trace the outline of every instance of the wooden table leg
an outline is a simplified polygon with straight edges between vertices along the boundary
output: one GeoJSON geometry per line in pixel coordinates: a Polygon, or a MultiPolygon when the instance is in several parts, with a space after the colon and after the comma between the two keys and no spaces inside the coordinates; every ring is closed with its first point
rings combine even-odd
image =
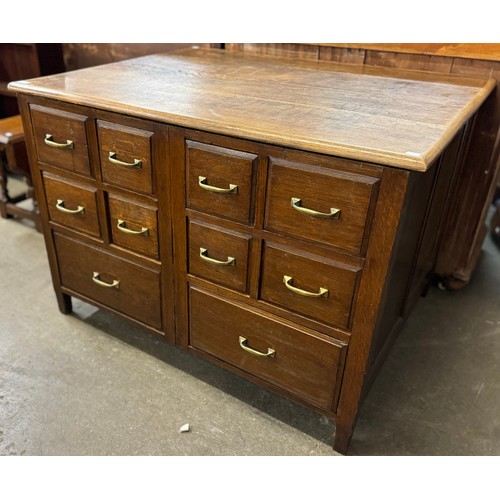
{"type": "Polygon", "coordinates": [[[70,314],[72,311],[72,300],[71,296],[63,293],[60,293],[56,292],[56,295],[60,312],[63,314],[70,314]]]}
{"type": "Polygon", "coordinates": [[[0,216],[3,218],[12,218],[12,216],[7,213],[7,204],[10,200],[8,193],[7,184],[7,177],[5,168],[5,164],[4,151],[0,149],[0,216]]]}

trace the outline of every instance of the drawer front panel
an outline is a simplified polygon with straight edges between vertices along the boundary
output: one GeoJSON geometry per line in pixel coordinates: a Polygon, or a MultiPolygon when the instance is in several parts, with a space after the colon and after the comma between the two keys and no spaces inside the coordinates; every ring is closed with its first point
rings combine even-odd
{"type": "Polygon", "coordinates": [[[327,324],[344,329],[348,329],[355,288],[359,272],[359,268],[349,266],[312,256],[273,246],[267,244],[264,249],[263,266],[260,295],[260,299],[327,324]]]}
{"type": "Polygon", "coordinates": [[[157,329],[161,328],[160,281],[160,273],[137,265],[129,261],[115,257],[96,248],[75,241],[58,234],[54,234],[62,285],[66,287],[157,329]]]}
{"type": "Polygon", "coordinates": [[[108,201],[111,222],[112,240],[113,243],[152,258],[158,259],[158,238],[157,215],[157,209],[144,206],[110,195],[108,201]]]}
{"type": "Polygon", "coordinates": [[[86,116],[31,104],[31,115],[33,124],[37,154],[39,161],[47,164],[57,166],[81,174],[91,176],[87,140],[86,123],[88,119],[86,116]]]}
{"type": "Polygon", "coordinates": [[[190,221],[188,229],[189,237],[189,273],[228,287],[243,293],[247,292],[247,279],[250,236],[239,233],[231,232],[190,221]]]}
{"type": "Polygon", "coordinates": [[[269,177],[265,224],[267,229],[317,242],[333,245],[356,254],[361,252],[371,201],[377,190],[378,179],[362,175],[346,173],[331,169],[315,167],[303,164],[293,163],[278,159],[270,159],[270,173],[269,177]]]}
{"type": "Polygon", "coordinates": [[[101,237],[101,233],[97,207],[97,190],[91,187],[61,179],[44,172],[43,179],[50,220],[56,222],[72,229],[78,230],[97,237],[101,237]]]}
{"type": "Polygon", "coordinates": [[[257,156],[253,154],[190,141],[186,141],[187,195],[187,206],[190,208],[247,224],[251,223],[253,207],[253,187],[257,156]]]}
{"type": "Polygon", "coordinates": [[[296,394],[303,399],[320,407],[330,410],[335,409],[339,381],[338,374],[341,370],[346,348],[331,341],[327,341],[307,331],[294,328],[196,289],[190,289],[190,345],[227,362],[260,378],[296,394]]]}
{"type": "Polygon", "coordinates": [[[147,194],[153,193],[153,184],[151,150],[153,132],[98,120],[97,122],[101,168],[103,181],[117,186],[147,194]]]}

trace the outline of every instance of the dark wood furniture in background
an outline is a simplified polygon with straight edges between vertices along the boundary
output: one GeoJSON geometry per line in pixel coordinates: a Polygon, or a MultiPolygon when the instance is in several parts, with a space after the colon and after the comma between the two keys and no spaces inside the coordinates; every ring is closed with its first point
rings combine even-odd
{"type": "MultiPolygon", "coordinates": [[[[456,178],[453,189],[452,204],[438,255],[436,272],[449,289],[461,288],[468,283],[476,265],[487,230],[486,219],[493,197],[497,180],[500,175],[500,93],[498,87],[477,116],[472,138],[473,148],[469,149],[468,156],[456,178]]],[[[483,78],[491,77],[500,83],[500,44],[452,44],[446,43],[404,44],[235,44],[225,43],[226,50],[243,51],[248,53],[302,59],[332,61],[369,67],[382,67],[430,71],[439,74],[459,75],[483,78]]]]}
{"type": "Polygon", "coordinates": [[[15,80],[27,79],[45,75],[48,75],[65,71],[65,67],[63,59],[63,49],[62,44],[5,43],[0,43],[0,118],[6,117],[19,114],[17,100],[13,92],[8,89],[8,83],[15,80]]]}
{"type": "Polygon", "coordinates": [[[0,217],[5,218],[16,216],[29,219],[33,221],[37,230],[41,231],[41,225],[35,196],[31,179],[31,173],[25,143],[24,131],[20,115],[16,115],[6,118],[0,119],[0,217]],[[8,176],[11,174],[16,174],[24,178],[27,186],[26,192],[18,195],[10,195],[8,187],[8,176]],[[20,202],[24,201],[30,197],[33,201],[33,209],[29,209],[19,205],[20,202]]]}
{"type": "Polygon", "coordinates": [[[345,453],[351,438],[359,405],[403,322],[431,278],[452,202],[451,189],[469,153],[478,113],[496,83],[492,80],[475,80],[426,73],[251,56],[222,50],[190,50],[153,56],[12,84],[21,106],[55,291],[61,312],[70,313],[72,295],[123,316],[176,345],[329,416],[336,422],[334,449],[345,453]]]}

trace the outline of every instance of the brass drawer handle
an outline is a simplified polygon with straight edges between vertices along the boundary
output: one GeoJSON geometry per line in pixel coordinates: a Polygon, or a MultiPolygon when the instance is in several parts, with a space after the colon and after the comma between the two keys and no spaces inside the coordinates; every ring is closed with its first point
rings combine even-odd
{"type": "Polygon", "coordinates": [[[237,194],[238,189],[238,185],[230,184],[229,183],[229,188],[222,188],[214,186],[208,185],[207,182],[207,178],[203,176],[198,176],[199,182],[198,181],[199,186],[208,191],[216,193],[227,194],[237,194]]]}
{"type": "Polygon", "coordinates": [[[109,152],[108,158],[111,163],[124,167],[129,168],[135,168],[139,169],[142,165],[142,161],[135,158],[133,163],[129,163],[121,161],[116,158],[116,152],[109,152]]]}
{"type": "Polygon", "coordinates": [[[274,357],[276,352],[274,349],[268,348],[266,353],[261,352],[251,348],[247,345],[248,341],[245,337],[239,336],[239,344],[242,349],[256,356],[263,357],[274,357]]]}
{"type": "Polygon", "coordinates": [[[111,288],[116,287],[114,288],[119,288],[119,280],[113,280],[113,282],[112,283],[108,283],[104,281],[100,278],[100,273],[96,272],[93,272],[93,274],[92,278],[93,282],[99,285],[104,287],[111,288]]]}
{"type": "Polygon", "coordinates": [[[126,227],[126,223],[124,220],[118,219],[117,228],[124,233],[132,235],[149,235],[149,229],[142,226],[141,230],[132,230],[126,227]]]}
{"type": "Polygon", "coordinates": [[[78,214],[82,214],[82,216],[85,212],[85,208],[82,206],[77,205],[77,209],[69,209],[64,207],[64,200],[58,199],[56,205],[57,210],[58,210],[66,214],[76,215],[78,214]]]}
{"type": "Polygon", "coordinates": [[[207,253],[208,253],[207,249],[200,247],[200,251],[199,255],[203,260],[212,264],[224,266],[232,265],[233,267],[235,264],[235,260],[237,260],[233,257],[227,257],[227,261],[222,261],[218,260],[208,257],[207,253]]]}
{"type": "Polygon", "coordinates": [[[320,291],[318,293],[310,292],[301,289],[293,286],[292,283],[293,278],[287,275],[283,276],[283,281],[286,287],[293,292],[301,296],[317,298],[322,297],[328,297],[328,293],[329,293],[328,289],[320,287],[320,291]]]}
{"type": "Polygon", "coordinates": [[[72,140],[68,140],[64,143],[58,143],[53,140],[53,135],[51,134],[46,134],[44,140],[45,144],[51,147],[67,149],[73,149],[74,147],[74,143],[72,140]]]}
{"type": "Polygon", "coordinates": [[[302,213],[316,218],[333,219],[337,220],[340,218],[341,210],[336,208],[330,208],[330,212],[328,213],[319,212],[311,209],[306,208],[301,206],[301,198],[291,198],[291,206],[296,210],[302,213]]]}

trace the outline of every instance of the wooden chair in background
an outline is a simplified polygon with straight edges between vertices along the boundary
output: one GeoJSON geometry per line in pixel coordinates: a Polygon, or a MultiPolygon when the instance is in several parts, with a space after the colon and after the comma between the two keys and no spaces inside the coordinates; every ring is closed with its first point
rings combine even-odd
{"type": "Polygon", "coordinates": [[[0,119],[0,216],[3,218],[10,218],[15,216],[29,219],[33,221],[37,230],[41,232],[41,226],[36,199],[32,183],[29,163],[25,143],[24,132],[20,115],[15,115],[7,118],[0,119]],[[9,191],[9,178],[13,179],[17,176],[24,180],[26,187],[26,191],[12,197],[9,191]],[[23,201],[32,198],[32,207],[28,208],[20,205],[23,201]]]}

